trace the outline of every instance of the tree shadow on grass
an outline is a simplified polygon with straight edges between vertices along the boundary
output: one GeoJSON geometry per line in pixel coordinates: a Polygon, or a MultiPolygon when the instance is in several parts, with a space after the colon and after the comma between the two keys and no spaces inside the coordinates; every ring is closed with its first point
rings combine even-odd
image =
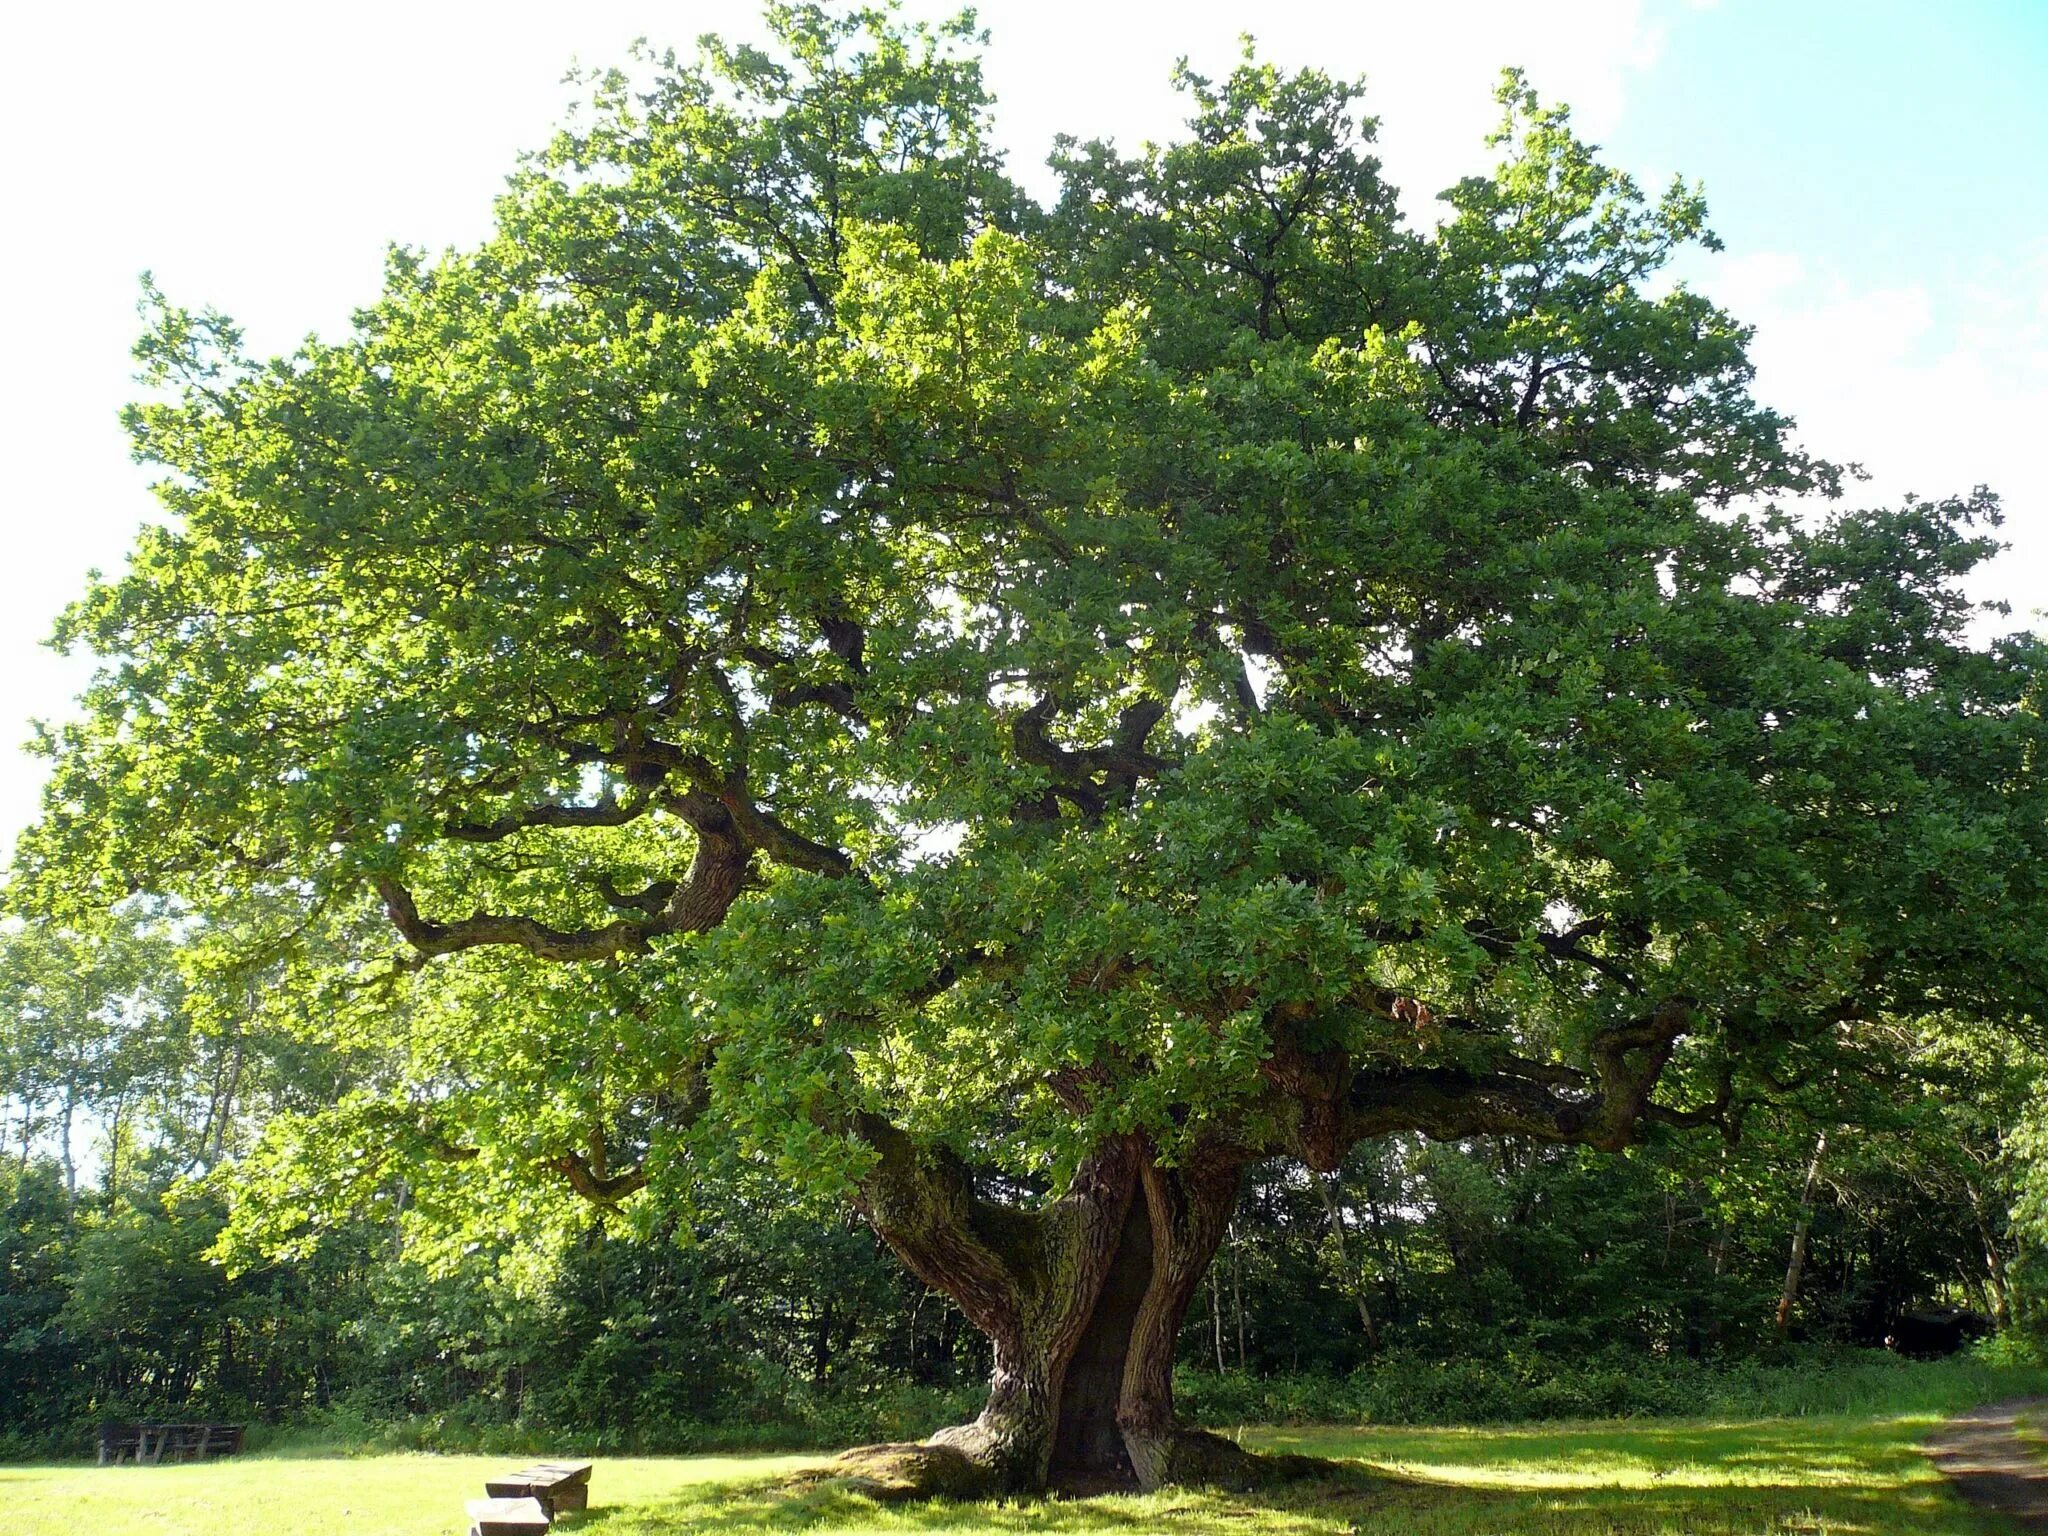
{"type": "Polygon", "coordinates": [[[657,1532],[804,1532],[819,1536],[858,1532],[912,1532],[927,1536],[975,1532],[1020,1533],[1178,1533],[1230,1532],[1234,1536],[1314,1536],[1352,1529],[1353,1522],[1386,1501],[1389,1487],[1403,1480],[1362,1466],[1338,1463],[1314,1478],[1302,1478],[1249,1494],[1200,1489],[1174,1489],[1155,1493],[958,1502],[944,1499],[884,1504],[839,1482],[787,1477],[740,1484],[687,1486],[660,1500],[635,1506],[591,1511],[578,1536],[650,1536],[657,1532]]]}
{"type": "Polygon", "coordinates": [[[1180,1536],[1643,1536],[1754,1536],[1761,1532],[1804,1532],[1824,1536],[1977,1536],[1994,1529],[1949,1494],[1916,1447],[1927,1426],[1918,1421],[1816,1420],[1719,1425],[1595,1425],[1488,1431],[1262,1431],[1251,1438],[1260,1448],[1345,1458],[1323,1475],[1247,1493],[1187,1489],[1085,1498],[883,1505],[833,1482],[797,1486],[785,1479],[692,1485],[645,1504],[590,1512],[577,1536],[650,1536],[680,1532],[749,1533],[802,1532],[809,1536],[894,1532],[955,1536],[971,1533],[1176,1533],[1180,1536]]]}
{"type": "MultiPolygon", "coordinates": [[[[1702,1536],[1784,1530],[1915,1536],[1970,1536],[1993,1529],[1955,1497],[1930,1464],[1920,1445],[1937,1420],[1930,1418],[1818,1418],[1711,1424],[1600,1424],[1487,1430],[1265,1431],[1255,1437],[1261,1446],[1323,1454],[1348,1453],[1407,1475],[1413,1488],[1494,1493],[1487,1529],[1514,1532],[1698,1532],[1702,1536]]],[[[1431,1513],[1417,1508],[1417,1530],[1433,1529],[1431,1513]]],[[[1464,1530],[1445,1514],[1441,1529],[1464,1530]]]]}

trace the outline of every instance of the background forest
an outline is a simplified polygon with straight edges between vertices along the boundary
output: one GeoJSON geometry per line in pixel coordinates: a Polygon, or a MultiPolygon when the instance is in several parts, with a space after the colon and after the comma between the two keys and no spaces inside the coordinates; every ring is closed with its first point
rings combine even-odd
{"type": "MultiPolygon", "coordinates": [[[[10,1154],[0,1168],[0,1451],[15,1455],[83,1452],[98,1421],[137,1417],[244,1419],[297,1434],[393,1445],[498,1446],[551,1434],[610,1449],[809,1444],[916,1433],[971,1407],[987,1371],[984,1340],[897,1265],[858,1221],[737,1167],[700,1180],[694,1221],[604,1218],[566,1192],[552,1205],[530,1193],[453,1222],[396,1177],[348,1220],[256,1201],[230,1225],[230,1185],[248,1177],[261,1134],[376,1085],[402,1030],[343,1048],[286,1011],[262,975],[221,963],[232,944],[135,909],[95,936],[17,930],[4,936],[0,1056],[10,1154]]],[[[1752,1114],[1733,1143],[1712,1132],[1661,1132],[1621,1157],[1497,1138],[1368,1142],[1330,1179],[1277,1164],[1258,1173],[1181,1338],[1182,1392],[1193,1415],[1221,1424],[1292,1419],[1438,1423],[1571,1415],[1821,1409],[1900,1357],[1953,1342],[1925,1313],[1964,1308],[1999,1329],[1968,1348],[2001,1359],[2037,1358],[2043,1330],[2041,1241],[2048,1232],[2048,1130],[2039,1057],[1961,1029],[1931,1028],[1886,1055],[1912,1072],[1791,1085],[1784,1106],[1752,1114]]]]}

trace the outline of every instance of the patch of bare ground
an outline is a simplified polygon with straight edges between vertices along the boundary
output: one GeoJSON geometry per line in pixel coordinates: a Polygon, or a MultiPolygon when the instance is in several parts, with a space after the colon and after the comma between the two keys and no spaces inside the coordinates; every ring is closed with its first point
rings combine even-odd
{"type": "Polygon", "coordinates": [[[2022,1426],[2048,1408],[2048,1398],[2024,1398],[1989,1404],[1949,1420],[1928,1442],[1929,1455],[1960,1496],[1976,1507],[2003,1517],[2022,1530],[2048,1532],[2048,1459],[2043,1459],[2038,1442],[2022,1426]]]}

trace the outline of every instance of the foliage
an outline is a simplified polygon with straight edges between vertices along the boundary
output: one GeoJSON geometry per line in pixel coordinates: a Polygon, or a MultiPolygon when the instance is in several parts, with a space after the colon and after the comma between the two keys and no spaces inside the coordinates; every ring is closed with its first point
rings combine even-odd
{"type": "Polygon", "coordinates": [[[2048,1371],[2036,1363],[2013,1365],[1966,1356],[1939,1362],[1909,1362],[1884,1352],[1807,1348],[1780,1362],[1648,1358],[1624,1348],[1573,1361],[1514,1354],[1436,1360],[1408,1353],[1394,1352],[1349,1376],[1250,1376],[1192,1372],[1183,1377],[1179,1397],[1201,1422],[1226,1427],[1248,1424],[1476,1425],[1622,1418],[1686,1418],[1704,1415],[1734,1421],[1826,1415],[1939,1415],[1965,1411],[1991,1400],[2048,1390],[2048,1371]]]}
{"type": "Polygon", "coordinates": [[[416,948],[451,960],[391,979],[416,1035],[390,1107],[426,1099],[487,1180],[549,1168],[597,1132],[685,1180],[666,1105],[704,1069],[715,1105],[786,1174],[835,1184],[861,1169],[835,1103],[961,1140],[1006,1117],[979,1153],[1036,1175],[1110,1131],[1176,1138],[1251,1109],[1259,1062],[1292,1032],[1393,1073],[1498,1062],[1502,1044],[1562,1062],[1677,1008],[1686,1075],[1805,1071],[1857,1019],[1939,1005],[1997,1020],[2034,1009],[2041,986],[2038,658],[2028,641],[1971,649],[1956,579],[1990,550],[1986,495],[1796,524],[1719,504],[1834,482],[1748,394],[1742,329],[1693,292],[1646,286],[1675,250],[1707,237],[1696,191],[1649,200],[1511,79],[1496,174],[1460,182],[1440,232],[1403,230],[1343,84],[1248,63],[1219,83],[1188,75],[1189,137],[1134,160],[1071,146],[1058,205],[1031,210],[985,149],[984,102],[962,28],[900,34],[879,16],[776,9],[781,58],[743,47],[596,83],[595,116],[528,164],[484,247],[430,261],[402,251],[353,334],[269,363],[243,355],[231,324],[156,300],[140,357],[161,393],[130,417],[171,517],[64,618],[59,639],[109,657],[80,724],[57,734],[47,816],[24,843],[19,900],[59,913],[142,886],[212,910],[253,890],[331,922],[373,888],[416,948]],[[1380,1000],[1402,992],[1459,1026],[1419,1037],[1380,1000]],[[1078,1118],[1044,1086],[1075,1070],[1102,1080],[1078,1118]],[[917,842],[930,825],[961,829],[951,854],[917,842]],[[534,960],[633,960],[564,974],[534,960]]]}
{"type": "MultiPolygon", "coordinates": [[[[1007,1487],[1043,1483],[1060,1420],[1113,1425],[1141,1482],[1170,1475],[1172,1345],[1250,1169],[1274,1158],[1322,1176],[1395,1141],[1439,1252],[1396,1277],[1402,1327],[1464,1308],[1489,1331],[1583,1353],[1601,1297],[1631,1296],[1626,1335],[1646,1349],[1703,1353],[1757,1308],[1762,1259],[1729,1248],[1759,1212],[1822,1254],[1852,1191],[1868,1236],[1934,1184],[1963,1199],[1984,1261],[1959,1275],[2007,1308],[2004,1136],[2048,1008],[2048,739],[2039,636],[1977,640],[1963,579],[1997,548],[1990,491],[1793,518],[1783,500],[1845,486],[1752,391],[1746,328],[1666,269],[1712,239],[1696,187],[1648,195],[1510,74],[1492,171],[1457,183],[1440,227],[1405,226],[1353,83],[1246,60],[1220,80],[1182,71],[1186,132],[1137,154],[1062,140],[1050,205],[1026,198],[993,154],[972,20],[909,28],[884,12],[772,5],[767,49],[718,43],[590,80],[591,107],[513,177],[484,243],[434,258],[401,249],[348,333],[259,359],[228,320],[149,293],[131,433],[166,515],[59,620],[57,643],[101,659],[80,720],[46,733],[50,790],[8,892],[33,927],[8,952],[88,942],[134,902],[189,938],[162,1026],[115,1033],[171,1052],[144,1073],[162,1157],[238,1196],[218,1252],[241,1268],[395,1231],[421,1265],[393,1347],[410,1400],[425,1338],[449,1340],[446,1377],[498,1383],[518,1414],[594,1397],[607,1436],[753,1393],[806,1340],[814,1376],[885,1353],[848,1315],[899,1295],[870,1275],[751,1357],[680,1351],[729,1300],[705,1265],[650,1246],[763,1214],[769,1178],[815,1207],[848,1196],[919,1277],[955,1298],[1022,1386],[982,1426],[1007,1487]],[[1661,1146],[1607,1191],[1543,1147],[1624,1148],[1710,1125],[1763,1147],[1719,1166],[1661,1146]],[[1059,1404],[1067,1355],[1099,1324],[1146,1361],[1096,1381],[1145,1402],[1059,1404]],[[1901,1084],[1994,1083],[2000,1111],[1909,1135],[1901,1084]],[[543,1383],[488,1319],[510,1297],[580,1341],[543,1383]],[[167,1130],[211,1062],[206,1136],[177,1147],[167,1130]],[[1825,1130],[1855,1124],[1912,1149],[1832,1153],[1825,1130]],[[645,1248],[593,1237],[577,1196],[645,1248]],[[490,1285],[442,1289],[481,1253],[490,1285]],[[1717,1237],[1679,1244],[1679,1207],[1717,1237]]],[[[89,1337],[118,1331],[102,1268],[197,1272],[178,1204],[133,1217],[112,1178],[68,1305],[89,1337]]],[[[1327,1243],[1271,1247],[1273,1275],[1330,1275],[1369,1338],[1379,1255],[1346,1257],[1341,1208],[1327,1243]]],[[[1863,1243],[1881,1315],[1958,1246],[1922,1224],[1914,1252],[1863,1243]]],[[[64,1105],[111,1060],[74,1021],[64,1105]]],[[[831,1225],[768,1229],[827,1264],[854,1242],[831,1225]]]]}
{"type": "Polygon", "coordinates": [[[2014,1129],[2011,1139],[2018,1198],[2012,1212],[2013,1225],[2023,1240],[2019,1259],[2026,1301],[2022,1320],[2036,1337],[2048,1340],[2048,1311],[2044,1311],[2039,1285],[2048,1277],[2048,1099],[2036,1094],[2014,1129]]]}

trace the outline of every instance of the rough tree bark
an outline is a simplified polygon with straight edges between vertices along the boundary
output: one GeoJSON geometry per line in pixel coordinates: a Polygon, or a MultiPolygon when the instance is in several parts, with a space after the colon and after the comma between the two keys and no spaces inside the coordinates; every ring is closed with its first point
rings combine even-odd
{"type": "Polygon", "coordinates": [[[884,1241],[925,1282],[949,1296],[991,1342],[994,1360],[988,1404],[973,1422],[941,1431],[921,1446],[869,1448],[848,1455],[845,1470],[913,1492],[1149,1488],[1168,1482],[1225,1480],[1251,1471],[1253,1460],[1231,1443],[1175,1423],[1171,1375],[1179,1330],[1234,1210],[1245,1154],[1220,1144],[1199,1146],[1168,1168],[1139,1136],[1107,1142],[1085,1165],[1066,1196],[1038,1211],[1021,1210],[980,1198],[966,1169],[947,1153],[916,1145],[882,1121],[863,1117],[855,1129],[878,1156],[858,1195],[864,1214],[884,1241]]]}
{"type": "Polygon", "coordinates": [[[980,1416],[917,1445],[866,1447],[842,1457],[837,1468],[883,1494],[958,1496],[1057,1489],[1153,1488],[1171,1483],[1240,1483],[1300,1468],[1270,1464],[1223,1439],[1176,1422],[1171,1371],[1181,1325],[1229,1227],[1246,1165],[1259,1157],[1287,1155],[1326,1175],[1357,1140],[1403,1130],[1443,1137],[1502,1131],[1618,1149],[1646,1117],[1676,1124],[1707,1124],[1722,1106],[1680,1112],[1653,1105],[1649,1097],[1684,1023],[1683,1010],[1667,1008],[1596,1045],[1596,1076],[1504,1057],[1492,1072],[1430,1068],[1358,1071],[1340,1050],[1306,1054],[1283,1041],[1261,1069],[1271,1091],[1267,1129],[1255,1143],[1221,1127],[1199,1132],[1168,1161],[1139,1134],[1107,1141],[1083,1164],[1066,1195],[1036,1210],[985,1199],[961,1159],[870,1115],[856,1115],[847,1128],[875,1154],[856,1196],[863,1215],[898,1257],[990,1339],[994,1361],[989,1398],[980,1416]]]}
{"type": "Polygon", "coordinates": [[[1149,1229],[1149,1273],[1124,1342],[1116,1422],[1133,1479],[1141,1487],[1240,1479],[1250,1471],[1253,1460],[1231,1441],[1175,1423],[1171,1378],[1176,1342],[1190,1303],[1223,1238],[1237,1202],[1245,1158],[1241,1151],[1220,1146],[1199,1146],[1172,1169],[1143,1158],[1139,1171],[1149,1229]]]}

